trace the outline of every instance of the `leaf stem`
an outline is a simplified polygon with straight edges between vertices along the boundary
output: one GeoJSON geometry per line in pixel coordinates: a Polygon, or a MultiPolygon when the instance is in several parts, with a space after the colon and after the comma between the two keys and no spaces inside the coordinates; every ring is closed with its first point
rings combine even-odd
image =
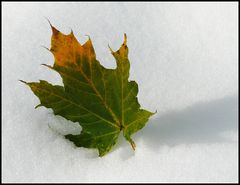
{"type": "Polygon", "coordinates": [[[136,146],[134,142],[134,141],[131,140],[130,143],[132,147],[133,150],[135,151],[136,146]]]}

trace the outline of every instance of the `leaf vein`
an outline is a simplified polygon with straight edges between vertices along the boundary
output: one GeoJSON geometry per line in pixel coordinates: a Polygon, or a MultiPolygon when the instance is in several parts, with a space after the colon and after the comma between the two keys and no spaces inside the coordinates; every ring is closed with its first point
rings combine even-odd
{"type": "Polygon", "coordinates": [[[52,93],[52,95],[64,100],[65,101],[78,107],[85,110],[90,113],[102,120],[115,127],[117,128],[119,127],[112,122],[108,120],[107,120],[101,116],[93,112],[86,108],[81,105],[77,104],[76,103],[65,98],[61,96],[54,93],[50,92],[46,90],[41,89],[41,90],[46,92],[48,93],[52,93]]]}

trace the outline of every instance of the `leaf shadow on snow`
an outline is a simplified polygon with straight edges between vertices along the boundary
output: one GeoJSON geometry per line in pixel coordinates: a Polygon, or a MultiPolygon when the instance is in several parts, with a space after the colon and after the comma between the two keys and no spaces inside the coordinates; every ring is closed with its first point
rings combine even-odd
{"type": "Polygon", "coordinates": [[[183,110],[179,111],[172,111],[162,115],[160,115],[156,118],[151,119],[144,129],[137,133],[134,138],[137,144],[141,140],[146,143],[150,147],[157,150],[161,146],[175,146],[181,144],[209,143],[214,143],[233,142],[232,138],[227,138],[222,135],[224,131],[234,131],[238,130],[238,95],[228,96],[221,99],[214,100],[209,102],[205,102],[197,103],[183,110]]]}
{"type": "MultiPolygon", "coordinates": [[[[158,150],[162,146],[168,146],[173,147],[182,144],[211,143],[215,143],[232,142],[232,140],[223,136],[222,133],[226,131],[234,131],[238,130],[238,95],[228,96],[221,99],[214,100],[207,102],[202,102],[194,104],[182,110],[178,111],[171,111],[164,114],[156,114],[155,118],[150,119],[146,126],[141,130],[134,135],[133,138],[137,146],[136,150],[138,150],[138,146],[141,141],[147,144],[148,147],[154,150],[158,150]]],[[[133,157],[134,157],[135,153],[132,149],[130,145],[124,138],[121,133],[116,144],[110,153],[115,153],[113,152],[120,149],[121,156],[124,161],[133,157]]],[[[89,158],[98,158],[97,152],[95,151],[89,158]]],[[[65,120],[61,121],[64,123],[63,128],[59,132],[62,130],[66,130],[65,126],[69,125],[65,120]]],[[[59,119],[56,124],[59,125],[59,119]]],[[[67,130],[73,130],[71,127],[67,130]]],[[[80,129],[79,125],[76,127],[80,129]]]]}

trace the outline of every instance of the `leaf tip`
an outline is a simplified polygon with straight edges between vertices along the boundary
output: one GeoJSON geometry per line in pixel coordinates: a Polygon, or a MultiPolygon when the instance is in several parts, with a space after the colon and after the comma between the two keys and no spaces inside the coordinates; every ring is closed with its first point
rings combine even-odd
{"type": "Polygon", "coordinates": [[[127,43],[127,36],[125,32],[124,35],[124,43],[122,44],[126,45],[127,43]]]}
{"type": "Polygon", "coordinates": [[[91,40],[89,35],[87,34],[83,35],[89,38],[87,39],[90,40],[91,40]]]}
{"type": "Polygon", "coordinates": [[[153,115],[157,113],[157,109],[156,108],[155,112],[152,113],[153,115]]]}
{"type": "Polygon", "coordinates": [[[51,27],[52,27],[52,25],[50,21],[47,17],[44,16],[44,17],[48,22],[51,27]]]}
{"type": "Polygon", "coordinates": [[[43,66],[47,67],[51,69],[53,69],[53,67],[49,65],[45,64],[40,64],[43,66]]]}
{"type": "Polygon", "coordinates": [[[101,153],[100,152],[98,156],[101,157],[103,157],[105,155],[101,153]]]}
{"type": "Polygon", "coordinates": [[[53,35],[55,35],[59,33],[59,29],[58,31],[51,23],[48,18],[45,17],[45,18],[48,22],[51,27],[53,35]]]}
{"type": "Polygon", "coordinates": [[[28,83],[27,82],[22,80],[17,80],[23,83],[28,85],[28,83]]]}
{"type": "Polygon", "coordinates": [[[43,105],[41,104],[37,104],[39,105],[35,106],[35,110],[36,109],[41,106],[43,105]]]}
{"type": "Polygon", "coordinates": [[[114,52],[108,43],[108,47],[111,53],[113,54],[114,52]]]}
{"type": "Polygon", "coordinates": [[[73,32],[72,27],[69,35],[73,37],[75,37],[73,32]]]}
{"type": "Polygon", "coordinates": [[[51,50],[45,46],[43,45],[40,46],[45,49],[50,52],[51,52],[51,50]]]}

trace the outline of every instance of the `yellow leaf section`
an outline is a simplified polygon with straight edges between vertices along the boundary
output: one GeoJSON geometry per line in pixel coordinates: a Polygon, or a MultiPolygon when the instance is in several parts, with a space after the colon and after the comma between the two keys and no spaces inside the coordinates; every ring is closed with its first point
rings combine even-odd
{"type": "Polygon", "coordinates": [[[95,52],[93,48],[92,43],[90,38],[88,38],[88,41],[83,45],[80,44],[75,37],[72,30],[70,34],[66,35],[62,33],[50,24],[52,29],[52,33],[51,46],[50,50],[53,54],[55,59],[55,65],[62,66],[64,66],[68,64],[76,64],[77,58],[78,57],[83,57],[87,58],[88,61],[91,62],[96,58],[95,52]]]}
{"type": "Polygon", "coordinates": [[[114,52],[110,47],[111,46],[108,46],[110,50],[114,57],[120,56],[120,57],[124,58],[128,58],[128,53],[127,40],[127,36],[125,32],[124,34],[124,41],[119,50],[118,50],[114,52]]]}

